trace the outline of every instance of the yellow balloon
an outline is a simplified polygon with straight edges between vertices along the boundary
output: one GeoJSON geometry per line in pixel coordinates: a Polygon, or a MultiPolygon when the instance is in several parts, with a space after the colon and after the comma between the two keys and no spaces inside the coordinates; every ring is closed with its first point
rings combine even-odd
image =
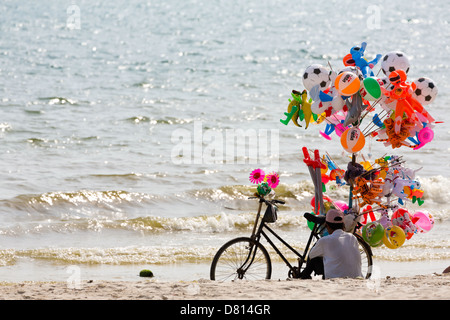
{"type": "Polygon", "coordinates": [[[403,229],[398,226],[392,226],[387,228],[386,227],[383,237],[383,242],[386,246],[387,247],[391,249],[396,249],[404,244],[405,240],[406,240],[406,236],[403,230],[403,229]]]}

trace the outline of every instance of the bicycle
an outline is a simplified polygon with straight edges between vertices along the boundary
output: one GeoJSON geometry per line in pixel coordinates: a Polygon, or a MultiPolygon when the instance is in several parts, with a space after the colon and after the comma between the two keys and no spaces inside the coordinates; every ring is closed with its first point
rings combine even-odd
{"type": "MultiPolygon", "coordinates": [[[[259,280],[271,278],[272,270],[272,265],[270,256],[267,250],[261,242],[261,235],[265,239],[288,267],[288,278],[299,278],[303,267],[306,263],[309,250],[312,244],[320,238],[321,234],[325,227],[325,214],[315,215],[306,212],[304,216],[307,220],[313,222],[314,224],[303,253],[300,253],[296,250],[272,229],[267,225],[276,221],[278,209],[276,204],[285,204],[285,201],[275,200],[267,200],[262,196],[258,195],[249,199],[255,198],[259,199],[259,206],[252,232],[251,237],[239,237],[231,240],[226,243],[218,250],[213,259],[210,270],[210,279],[224,282],[228,280],[249,279],[259,280]],[[266,231],[267,231],[277,239],[295,255],[297,256],[298,264],[297,266],[292,265],[271,239],[266,231]],[[263,202],[267,207],[261,220],[261,211],[263,202]]],[[[372,271],[372,253],[371,248],[356,231],[362,225],[358,223],[353,232],[358,241],[361,256],[362,268],[362,274],[366,279],[370,278],[372,271]]],[[[323,199],[317,178],[317,167],[320,171],[318,152],[317,151],[315,160],[310,160],[304,149],[305,158],[305,162],[311,170],[316,192],[316,204],[315,208],[319,208],[317,204],[321,203],[321,213],[323,213],[323,199]]]]}

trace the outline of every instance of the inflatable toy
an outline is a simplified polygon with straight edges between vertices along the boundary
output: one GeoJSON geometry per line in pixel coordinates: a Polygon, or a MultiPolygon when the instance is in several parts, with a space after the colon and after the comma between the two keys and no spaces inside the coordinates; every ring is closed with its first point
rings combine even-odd
{"type": "Polygon", "coordinates": [[[412,95],[410,88],[410,84],[406,82],[406,73],[402,70],[398,70],[390,73],[388,78],[393,86],[392,90],[387,90],[383,87],[380,87],[382,92],[389,98],[388,100],[396,102],[395,111],[395,119],[394,128],[395,134],[399,134],[404,117],[404,113],[406,113],[407,117],[414,122],[419,120],[415,112],[419,113],[425,117],[430,122],[434,122],[435,120],[412,95]]]}
{"type": "Polygon", "coordinates": [[[398,70],[403,70],[407,73],[409,72],[410,64],[408,57],[402,52],[398,51],[394,51],[387,53],[382,59],[381,64],[381,68],[384,74],[387,76],[392,72],[398,70]]]}
{"type": "Polygon", "coordinates": [[[419,211],[415,212],[412,218],[412,220],[420,233],[424,233],[428,232],[433,228],[434,224],[434,219],[432,215],[427,211],[419,211]]]}
{"type": "Polygon", "coordinates": [[[387,228],[386,228],[384,233],[383,236],[383,242],[385,246],[391,249],[396,249],[403,245],[406,239],[404,231],[400,227],[396,226],[392,226],[387,228]]]}
{"type": "Polygon", "coordinates": [[[313,64],[306,68],[303,75],[302,80],[304,86],[307,91],[311,91],[313,87],[318,86],[321,91],[329,87],[330,83],[330,74],[328,70],[323,66],[319,64],[313,64]]]}
{"type": "Polygon", "coordinates": [[[418,143],[414,148],[414,150],[420,149],[421,148],[426,144],[432,141],[434,137],[434,133],[432,129],[429,127],[425,127],[419,131],[417,135],[418,143]]]}
{"type": "Polygon", "coordinates": [[[347,71],[341,73],[336,77],[335,82],[335,86],[339,93],[344,96],[351,96],[357,92],[358,92],[360,88],[361,82],[358,76],[351,72],[347,71]]]}
{"type": "Polygon", "coordinates": [[[353,127],[345,130],[340,139],[344,150],[350,153],[355,153],[359,151],[364,147],[365,143],[365,138],[364,136],[358,127],[353,127]]]}
{"type": "Polygon", "coordinates": [[[411,216],[408,210],[403,208],[398,208],[393,214],[391,219],[393,224],[402,228],[408,240],[413,236],[417,229],[417,227],[413,224],[411,220],[411,216]]]}
{"type": "Polygon", "coordinates": [[[344,65],[354,65],[360,69],[362,73],[364,78],[370,76],[374,76],[372,69],[378,62],[382,56],[381,54],[377,54],[376,58],[369,62],[364,57],[364,55],[367,44],[366,42],[363,42],[360,47],[356,46],[351,48],[350,52],[351,58],[348,55],[344,57],[344,65]]]}
{"type": "Polygon", "coordinates": [[[362,236],[363,238],[370,246],[375,247],[379,246],[384,242],[382,241],[384,234],[384,229],[382,225],[380,223],[376,222],[370,222],[365,225],[362,230],[362,236]]]}
{"type": "Polygon", "coordinates": [[[381,90],[380,85],[377,79],[373,77],[368,77],[363,80],[363,84],[359,92],[360,92],[361,97],[365,100],[371,101],[375,101],[379,99],[380,98],[382,93],[381,90]]]}
{"type": "Polygon", "coordinates": [[[412,82],[413,88],[413,97],[423,105],[427,105],[434,101],[438,93],[438,90],[433,80],[429,78],[425,77],[420,77],[412,82]]]}
{"type": "Polygon", "coordinates": [[[337,192],[340,187],[349,187],[347,202],[333,201],[324,195],[323,208],[317,208],[319,201],[313,198],[312,205],[316,214],[325,212],[332,207],[341,208],[347,220],[346,224],[353,226],[358,218],[358,226],[362,225],[362,235],[366,242],[375,247],[384,243],[388,248],[395,249],[400,247],[415,234],[428,232],[432,229],[434,222],[433,217],[426,211],[418,211],[412,215],[404,206],[406,202],[420,206],[424,203],[425,196],[418,179],[415,178],[416,170],[405,167],[403,158],[395,155],[386,155],[372,161],[372,141],[378,141],[391,149],[406,147],[412,152],[425,147],[434,140],[435,133],[440,132],[434,127],[443,121],[437,121],[428,111],[428,106],[437,99],[438,90],[437,85],[431,78],[419,77],[411,81],[408,76],[411,67],[409,58],[401,51],[392,51],[382,55],[378,54],[371,62],[364,56],[368,43],[362,42],[361,46],[354,46],[342,59],[344,67],[332,66],[329,60],[327,67],[318,64],[310,65],[303,74],[303,91],[292,91],[293,100],[289,100],[288,107],[281,122],[286,125],[290,122],[294,123],[293,127],[312,128],[314,124],[319,126],[318,132],[320,136],[333,143],[333,132],[337,135],[342,148],[351,156],[341,154],[341,157],[352,159],[347,163],[346,170],[341,170],[328,156],[307,162],[316,189],[321,188],[322,195],[325,191],[325,187],[337,192]],[[381,70],[374,70],[378,62],[381,70]],[[301,124],[304,119],[305,125],[301,124]]]}

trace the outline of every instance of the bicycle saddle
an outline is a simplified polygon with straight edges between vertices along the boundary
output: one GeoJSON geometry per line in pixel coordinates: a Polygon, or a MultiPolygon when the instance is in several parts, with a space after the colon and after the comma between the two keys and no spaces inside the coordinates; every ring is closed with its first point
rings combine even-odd
{"type": "Polygon", "coordinates": [[[304,217],[309,221],[321,225],[319,224],[323,224],[325,221],[325,216],[315,215],[308,212],[306,213],[304,213],[304,217]]]}

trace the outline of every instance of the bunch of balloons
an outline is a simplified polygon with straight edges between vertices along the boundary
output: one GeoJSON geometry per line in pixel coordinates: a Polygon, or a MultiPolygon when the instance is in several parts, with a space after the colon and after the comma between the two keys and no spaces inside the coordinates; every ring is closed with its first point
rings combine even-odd
{"type": "Polygon", "coordinates": [[[410,69],[410,63],[408,57],[400,51],[393,51],[383,55],[378,53],[373,60],[369,61],[364,57],[367,45],[364,41],[360,46],[355,46],[350,49],[350,53],[343,58],[344,67],[337,72],[322,65],[314,64],[307,67],[303,74],[303,91],[292,91],[287,110],[284,114],[287,118],[279,120],[286,125],[291,122],[298,127],[302,127],[302,122],[305,121],[305,128],[309,127],[310,123],[326,123],[326,128],[319,133],[325,138],[331,141],[331,135],[334,131],[339,137],[343,148],[350,153],[356,153],[364,149],[366,137],[376,137],[376,140],[394,148],[405,146],[416,150],[433,140],[434,136],[433,128],[437,122],[425,108],[429,104],[435,100],[438,91],[434,81],[426,77],[420,77],[409,82],[407,76],[410,69]],[[370,119],[370,123],[366,127],[362,128],[364,118],[370,119]],[[381,61],[381,68],[375,76],[374,68],[381,61]],[[376,112],[377,105],[381,108],[381,112],[376,112]],[[382,72],[381,76],[377,75],[382,72]]]}
{"type": "Polygon", "coordinates": [[[415,178],[416,172],[422,168],[416,169],[415,170],[405,167],[401,157],[397,156],[387,156],[382,158],[376,159],[374,164],[370,164],[371,170],[369,171],[378,183],[379,191],[377,201],[367,202],[359,202],[359,206],[366,206],[362,209],[364,220],[360,223],[364,224],[362,231],[362,235],[366,242],[375,247],[383,244],[387,247],[393,249],[400,247],[405,241],[410,239],[415,233],[422,233],[430,231],[434,224],[433,216],[427,211],[421,210],[411,214],[407,208],[398,207],[409,200],[421,206],[424,202],[423,197],[424,192],[421,188],[420,182],[415,178]],[[381,218],[375,221],[372,204],[377,204],[381,213],[381,218]],[[392,199],[397,199],[397,203],[392,204],[392,199]]]}
{"type": "MultiPolygon", "coordinates": [[[[388,156],[377,159],[373,163],[366,161],[359,163],[349,163],[346,171],[342,172],[328,155],[321,160],[327,168],[322,170],[322,181],[324,185],[333,179],[327,179],[334,171],[339,170],[339,178],[335,180],[337,184],[340,179],[352,185],[351,195],[356,204],[351,209],[347,203],[333,200],[328,196],[324,194],[324,213],[332,208],[339,209],[344,212],[344,222],[346,231],[351,232],[358,222],[362,225],[361,234],[366,242],[374,247],[384,245],[392,250],[399,247],[417,233],[424,233],[430,231],[434,224],[433,216],[428,211],[422,210],[411,213],[408,209],[401,207],[407,201],[423,205],[423,192],[419,182],[415,177],[416,172],[422,168],[414,169],[406,167],[401,157],[396,155],[388,156]],[[380,219],[376,219],[375,211],[381,211],[380,219]],[[332,169],[329,175],[323,174],[332,169]]],[[[313,198],[310,202],[314,212],[318,212],[315,207],[315,199],[313,198]]],[[[308,221],[308,225],[312,230],[313,224],[308,221]]]]}
{"type": "MultiPolygon", "coordinates": [[[[393,211],[392,215],[388,215],[388,209],[383,209],[380,219],[370,221],[366,220],[361,222],[364,225],[361,231],[362,236],[367,243],[373,247],[377,247],[383,245],[391,249],[396,249],[401,246],[415,234],[420,233],[425,233],[431,230],[434,224],[434,218],[428,211],[422,210],[411,213],[406,208],[398,208],[393,211]]],[[[368,208],[364,214],[373,214],[372,208],[368,208]]]]}
{"type": "MultiPolygon", "coordinates": [[[[365,225],[361,231],[363,237],[372,247],[384,245],[392,249],[398,248],[415,234],[430,231],[434,223],[432,215],[425,211],[410,212],[402,207],[408,200],[421,206],[424,202],[423,191],[419,182],[415,176],[416,170],[405,167],[401,157],[389,156],[377,159],[372,164],[368,161],[356,162],[356,154],[365,148],[367,138],[372,138],[393,149],[406,147],[417,150],[433,140],[434,136],[433,129],[438,122],[426,109],[436,98],[438,90],[434,81],[426,77],[409,80],[410,63],[408,58],[403,52],[397,51],[374,55],[373,59],[366,59],[367,42],[363,42],[360,46],[353,46],[342,60],[344,66],[337,72],[328,62],[328,67],[317,64],[311,65],[305,69],[302,79],[304,90],[292,90],[285,118],[280,120],[285,126],[292,122],[297,127],[309,128],[312,123],[326,125],[319,135],[330,141],[334,132],[338,137],[342,148],[353,156],[345,171],[341,169],[327,156],[323,157],[321,169],[322,191],[326,191],[325,184],[335,181],[337,186],[350,185],[349,202],[346,208],[340,203],[324,196],[324,212],[332,208],[339,208],[345,213],[346,229],[355,227],[355,222],[365,225]],[[381,211],[381,219],[376,219],[374,212],[381,211]],[[374,70],[379,63],[379,70],[374,70]]],[[[319,213],[316,207],[314,212],[319,213]]]]}
{"type": "MultiPolygon", "coordinates": [[[[360,214],[353,208],[349,208],[348,204],[343,201],[337,200],[333,200],[328,196],[324,195],[324,213],[331,209],[336,209],[341,210],[344,214],[344,230],[351,233],[358,224],[362,225],[361,234],[364,240],[372,247],[378,247],[384,244],[387,248],[396,249],[403,245],[405,241],[411,239],[414,234],[421,233],[425,233],[431,230],[434,224],[434,219],[430,212],[423,210],[419,210],[412,213],[405,208],[401,208],[397,206],[393,206],[381,209],[381,217],[378,219],[375,218],[374,210],[370,205],[366,206],[362,209],[360,214]],[[392,210],[391,214],[388,213],[392,210]]],[[[313,196],[310,203],[312,208],[312,214],[319,214],[319,210],[315,208],[315,200],[313,196]]],[[[308,221],[306,225],[313,231],[314,223],[308,221]]],[[[321,236],[329,235],[326,230],[322,230],[321,236]]]]}

